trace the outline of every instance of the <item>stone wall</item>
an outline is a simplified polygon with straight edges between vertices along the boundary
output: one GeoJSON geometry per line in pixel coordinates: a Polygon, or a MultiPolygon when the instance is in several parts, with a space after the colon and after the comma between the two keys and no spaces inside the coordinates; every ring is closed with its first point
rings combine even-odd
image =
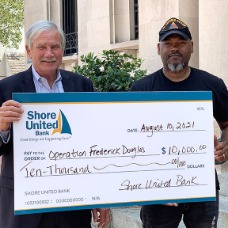
{"type": "Polygon", "coordinates": [[[10,68],[12,74],[15,74],[19,72],[24,71],[26,66],[25,61],[26,61],[25,56],[25,54],[23,53],[7,53],[6,56],[6,60],[10,68]]]}

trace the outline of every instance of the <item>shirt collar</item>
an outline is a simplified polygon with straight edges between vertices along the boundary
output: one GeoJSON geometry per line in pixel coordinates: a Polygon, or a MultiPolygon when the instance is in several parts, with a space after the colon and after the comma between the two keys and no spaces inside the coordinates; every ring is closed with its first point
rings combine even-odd
{"type": "MultiPolygon", "coordinates": [[[[33,66],[32,64],[32,69],[33,79],[37,81],[38,83],[39,81],[39,79],[42,78],[44,78],[40,76],[37,72],[33,66]]],[[[58,68],[57,73],[57,77],[55,81],[56,82],[63,80],[62,79],[62,77],[60,73],[60,71],[58,68]]]]}

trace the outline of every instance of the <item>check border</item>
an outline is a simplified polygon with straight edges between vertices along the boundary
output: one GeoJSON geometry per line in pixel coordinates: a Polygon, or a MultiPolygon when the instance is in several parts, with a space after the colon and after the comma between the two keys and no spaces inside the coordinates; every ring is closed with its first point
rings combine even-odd
{"type": "MultiPolygon", "coordinates": [[[[129,102],[140,102],[155,101],[153,102],[169,101],[173,102],[178,101],[212,101],[212,92],[204,92],[199,91],[185,92],[164,92],[159,92],[97,92],[89,93],[83,92],[65,93],[57,94],[59,93],[47,94],[43,93],[39,94],[35,93],[13,93],[13,99],[21,103],[74,103],[79,103],[114,102],[122,102],[120,103],[129,102]]],[[[78,206],[57,207],[51,208],[34,209],[26,210],[16,210],[15,213],[16,215],[25,214],[30,214],[46,212],[57,211],[69,211],[74,210],[87,209],[107,207],[117,207],[128,206],[141,205],[158,204],[162,204],[167,203],[167,200],[154,200],[152,201],[129,202],[123,203],[97,204],[78,206]]],[[[190,202],[194,202],[215,201],[215,197],[213,195],[212,197],[184,199],[173,199],[169,201],[170,203],[174,202],[177,203],[190,202]]]]}

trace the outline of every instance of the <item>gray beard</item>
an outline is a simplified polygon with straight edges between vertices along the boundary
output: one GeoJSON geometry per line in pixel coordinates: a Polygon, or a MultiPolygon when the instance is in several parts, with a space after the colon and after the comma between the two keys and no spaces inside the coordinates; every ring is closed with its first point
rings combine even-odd
{"type": "Polygon", "coordinates": [[[172,72],[176,73],[181,72],[184,68],[184,63],[180,63],[176,64],[168,63],[168,69],[172,72]]]}

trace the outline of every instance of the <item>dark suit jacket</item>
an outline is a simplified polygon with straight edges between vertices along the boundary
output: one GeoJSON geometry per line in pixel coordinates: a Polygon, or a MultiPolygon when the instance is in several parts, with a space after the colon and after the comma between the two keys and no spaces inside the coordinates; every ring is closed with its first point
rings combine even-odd
{"type": "MultiPolygon", "coordinates": [[[[13,216],[14,205],[13,207],[14,199],[14,195],[13,160],[13,151],[12,128],[11,130],[11,137],[9,143],[5,145],[0,139],[0,155],[2,155],[2,168],[0,178],[0,228],[39,228],[39,222],[43,214],[25,215],[13,216]]],[[[6,101],[12,99],[12,92],[36,92],[35,87],[32,76],[32,67],[25,71],[9,77],[0,80],[0,105],[6,101]]],[[[93,86],[91,81],[85,77],[65,70],[60,70],[61,73],[64,92],[93,92],[93,86]]],[[[65,212],[74,217],[76,213],[82,213],[79,211],[72,212],[65,212]]],[[[88,212],[88,209],[82,212],[88,212]]]]}

